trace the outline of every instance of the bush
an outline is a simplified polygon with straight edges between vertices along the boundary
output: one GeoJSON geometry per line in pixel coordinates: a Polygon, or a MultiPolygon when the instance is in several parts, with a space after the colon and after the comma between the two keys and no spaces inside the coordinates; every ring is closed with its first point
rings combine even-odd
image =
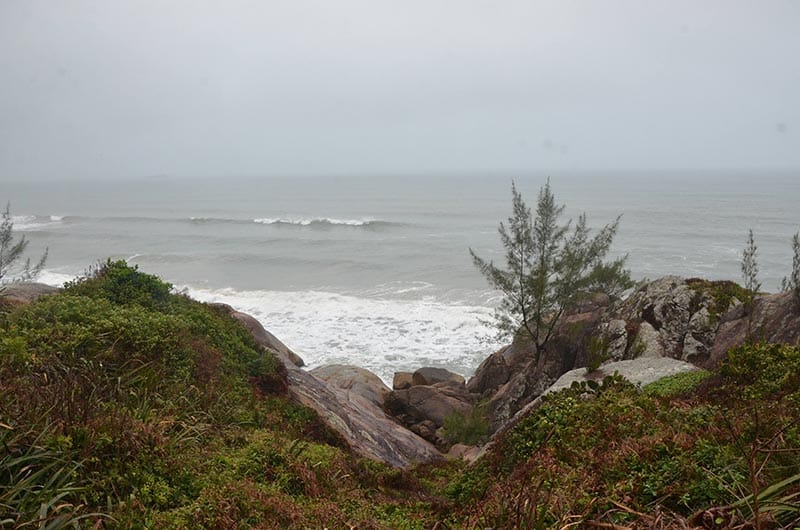
{"type": "Polygon", "coordinates": [[[460,443],[468,445],[478,445],[483,443],[487,440],[488,434],[488,426],[483,406],[474,406],[468,415],[459,412],[455,412],[444,419],[444,437],[447,442],[451,444],[460,443]]]}
{"type": "MultiPolygon", "coordinates": [[[[87,507],[83,511],[112,505],[123,511],[146,505],[148,510],[168,510],[182,505],[199,495],[203,480],[187,471],[187,464],[202,456],[201,448],[229,431],[275,424],[287,434],[302,430],[272,411],[286,409],[284,401],[277,405],[253,390],[252,379],[285,377],[276,358],[264,352],[244,327],[223,310],[170,293],[170,285],[121,262],[109,262],[88,277],[71,283],[64,291],[10,311],[0,324],[0,407],[4,421],[25,431],[44,421],[50,426],[47,457],[74,468],[82,461],[80,474],[69,474],[87,507]]],[[[41,497],[61,495],[55,480],[42,489],[41,497]]],[[[36,446],[22,444],[20,450],[32,450],[36,446]]]]}
{"type": "Polygon", "coordinates": [[[151,309],[164,309],[168,302],[172,285],[162,281],[156,276],[139,272],[137,266],[130,267],[124,260],[114,261],[109,260],[89,270],[85,277],[65,284],[65,290],[69,293],[89,296],[95,298],[102,298],[119,305],[139,305],[151,309]]]}
{"type": "Polygon", "coordinates": [[[727,359],[720,371],[731,387],[736,388],[743,397],[750,399],[782,399],[788,395],[800,393],[800,347],[781,344],[763,344],[751,345],[747,344],[730,350],[727,359]]]}

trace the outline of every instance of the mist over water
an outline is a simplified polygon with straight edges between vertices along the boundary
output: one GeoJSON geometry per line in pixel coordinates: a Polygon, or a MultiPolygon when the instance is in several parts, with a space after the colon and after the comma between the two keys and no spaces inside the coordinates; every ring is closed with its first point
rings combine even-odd
{"type": "MultiPolygon", "coordinates": [[[[367,178],[174,180],[164,179],[119,182],[23,183],[4,185],[4,200],[10,200],[16,228],[30,239],[29,255],[35,256],[48,245],[51,254],[42,281],[56,284],[78,275],[98,260],[123,258],[157,274],[200,300],[225,302],[253,315],[312,366],[334,362],[361,365],[390,382],[392,373],[425,365],[442,366],[468,376],[497,345],[479,341],[492,331],[480,322],[490,316],[497,298],[472,265],[467,249],[502,263],[503,255],[496,226],[510,214],[510,178],[367,178]]],[[[800,174],[632,174],[621,175],[552,176],[551,185],[558,201],[566,205],[565,220],[586,212],[589,224],[597,227],[623,215],[613,252],[629,255],[629,266],[635,278],[654,278],[668,274],[740,280],[739,262],[749,227],[755,232],[763,289],[774,292],[791,265],[790,237],[800,229],[800,174]]],[[[546,176],[516,178],[517,185],[530,206],[535,206],[536,194],[546,176]]]]}

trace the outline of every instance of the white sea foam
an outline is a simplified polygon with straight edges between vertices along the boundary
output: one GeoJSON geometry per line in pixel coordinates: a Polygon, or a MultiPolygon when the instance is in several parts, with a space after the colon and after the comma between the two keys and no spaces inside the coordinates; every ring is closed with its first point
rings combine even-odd
{"type": "Polygon", "coordinates": [[[256,223],[271,225],[291,225],[300,226],[323,225],[354,226],[365,226],[377,222],[375,219],[370,219],[366,218],[360,219],[347,219],[327,218],[321,217],[319,218],[257,218],[252,221],[256,223]]]}
{"type": "Polygon", "coordinates": [[[487,307],[449,304],[430,299],[418,300],[387,300],[316,291],[236,291],[232,289],[209,290],[188,288],[188,295],[201,301],[226,303],[257,318],[263,325],[302,357],[310,367],[333,363],[350,364],[368,368],[390,385],[394,372],[412,370],[424,366],[441,366],[469,377],[492,349],[480,340],[493,331],[480,322],[492,314],[487,307]]]}
{"type": "Polygon", "coordinates": [[[43,270],[37,278],[36,281],[49,285],[57,287],[62,287],[67,282],[74,280],[77,276],[48,270],[43,270]]]}
{"type": "Polygon", "coordinates": [[[61,216],[51,215],[47,216],[25,215],[20,215],[16,216],[12,216],[11,220],[14,226],[14,230],[23,231],[33,231],[54,226],[62,223],[65,217],[61,216]]]}

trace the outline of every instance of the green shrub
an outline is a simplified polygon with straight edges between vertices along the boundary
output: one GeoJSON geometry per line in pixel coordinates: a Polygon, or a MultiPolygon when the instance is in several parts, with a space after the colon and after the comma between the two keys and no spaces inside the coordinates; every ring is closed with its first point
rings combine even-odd
{"type": "Polygon", "coordinates": [[[172,285],[162,281],[157,276],[138,272],[138,266],[131,267],[123,260],[113,261],[109,259],[89,271],[83,278],[65,284],[65,292],[83,295],[95,298],[103,298],[113,303],[121,305],[130,305],[135,304],[152,309],[164,309],[169,302],[172,285]]]}
{"type": "Polygon", "coordinates": [[[800,347],[781,344],[746,344],[729,351],[727,360],[721,368],[721,374],[742,393],[742,396],[751,399],[763,399],[769,397],[779,398],[788,393],[797,393],[800,388],[800,347]]]}
{"type": "MultiPolygon", "coordinates": [[[[62,292],[9,311],[0,323],[0,408],[3,421],[26,428],[44,421],[54,426],[45,446],[54,459],[68,463],[77,457],[83,464],[79,475],[70,475],[87,507],[75,511],[105,508],[122,513],[139,510],[172,510],[191,502],[204,489],[200,471],[203,446],[233,430],[273,425],[287,433],[298,431],[275,408],[269,399],[254,391],[251,381],[261,378],[285,378],[276,359],[263,351],[243,326],[221,308],[206,305],[169,292],[170,285],[119,262],[108,262],[88,278],[74,282],[62,292]]],[[[56,480],[40,494],[60,496],[56,480]]]]}
{"type": "Polygon", "coordinates": [[[444,437],[447,442],[451,444],[460,443],[470,445],[478,445],[483,443],[487,440],[488,434],[488,424],[483,406],[474,406],[468,415],[460,412],[455,412],[445,417],[443,426],[444,430],[444,437]]]}
{"type": "Polygon", "coordinates": [[[681,373],[665,377],[647,385],[643,389],[646,393],[657,396],[668,397],[687,393],[692,391],[699,386],[700,383],[709,377],[711,373],[704,370],[694,370],[687,372],[681,373]]]}
{"type": "Polygon", "coordinates": [[[610,341],[602,332],[600,335],[594,336],[590,339],[588,350],[588,363],[586,367],[587,373],[595,372],[605,362],[610,359],[610,341]]]}

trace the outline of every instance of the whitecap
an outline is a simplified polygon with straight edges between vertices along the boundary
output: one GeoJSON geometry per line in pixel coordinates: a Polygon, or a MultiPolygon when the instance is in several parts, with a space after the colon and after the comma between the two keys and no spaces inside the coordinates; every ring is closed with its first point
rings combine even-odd
{"type": "Polygon", "coordinates": [[[63,216],[50,215],[46,216],[28,215],[11,216],[14,230],[23,231],[34,231],[50,227],[61,224],[64,219],[63,216]]]}
{"type": "Polygon", "coordinates": [[[285,225],[309,227],[312,226],[347,226],[358,227],[367,226],[375,224],[388,224],[385,222],[370,218],[348,219],[322,217],[306,218],[300,218],[282,217],[280,218],[259,218],[253,219],[254,223],[269,225],[285,225]]]}
{"type": "Polygon", "coordinates": [[[60,288],[66,283],[75,280],[77,276],[71,274],[67,274],[50,270],[43,270],[36,279],[37,282],[60,288]]]}

